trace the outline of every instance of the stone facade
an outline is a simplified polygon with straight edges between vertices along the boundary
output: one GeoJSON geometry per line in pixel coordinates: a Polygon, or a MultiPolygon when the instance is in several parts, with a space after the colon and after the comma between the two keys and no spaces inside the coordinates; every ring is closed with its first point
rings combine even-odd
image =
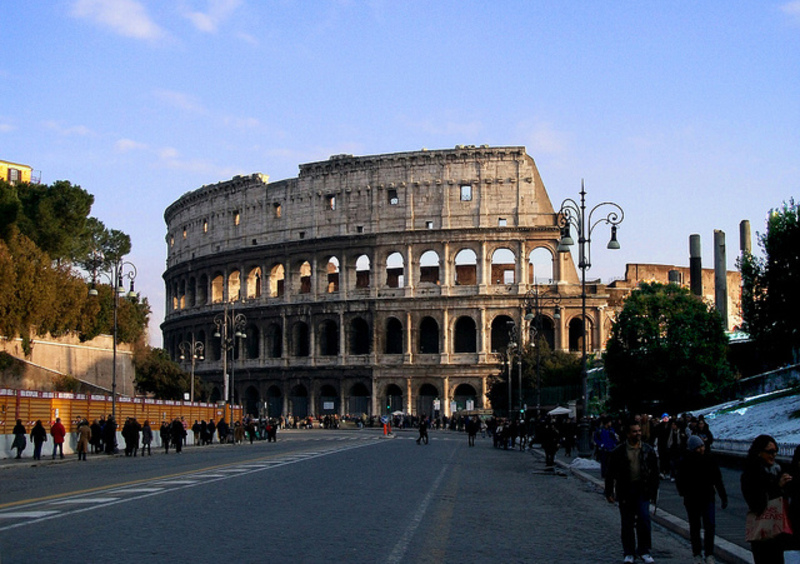
{"type": "MultiPolygon", "coordinates": [[[[560,236],[557,218],[534,161],[522,147],[458,147],[448,150],[430,150],[358,157],[340,154],[325,161],[301,165],[298,177],[271,183],[262,173],[238,177],[187,193],[167,208],[166,318],[162,326],[165,347],[175,360],[181,357],[181,343],[203,342],[206,358],[196,363],[196,373],[214,385],[214,400],[223,395],[222,352],[214,322],[226,307],[246,317],[246,339],[237,342],[228,363],[237,400],[252,414],[267,406],[270,415],[380,414],[392,411],[432,414],[436,404],[443,415],[451,413],[451,403],[462,409],[470,399],[475,407],[488,407],[486,393],[492,378],[502,374],[501,358],[509,339],[509,326],[525,326],[524,297],[535,288],[561,294],[559,317],[552,305],[543,309],[546,336],[558,349],[580,351],[582,331],[579,276],[570,254],[556,252],[560,236]]],[[[588,351],[600,349],[610,329],[612,313],[607,304],[621,302],[620,291],[593,282],[587,286],[588,351]]]]}

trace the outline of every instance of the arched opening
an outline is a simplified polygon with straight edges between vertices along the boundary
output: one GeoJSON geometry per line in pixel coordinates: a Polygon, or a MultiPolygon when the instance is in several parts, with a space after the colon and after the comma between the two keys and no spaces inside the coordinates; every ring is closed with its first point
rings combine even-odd
{"type": "Polygon", "coordinates": [[[326,266],[327,280],[327,293],[334,293],[339,291],[340,266],[338,258],[334,256],[331,256],[326,266]]]}
{"type": "Polygon", "coordinates": [[[368,255],[360,255],[356,262],[356,288],[370,288],[370,268],[371,264],[368,255]]]}
{"type": "Polygon", "coordinates": [[[370,414],[370,394],[366,385],[362,383],[357,383],[350,387],[348,400],[347,413],[353,416],[357,416],[361,414],[370,414]]]}
{"type": "Polygon", "coordinates": [[[401,388],[394,384],[387,385],[385,399],[383,407],[384,409],[384,414],[390,414],[396,412],[405,412],[403,401],[403,396],[401,388]]]}
{"type": "Polygon", "coordinates": [[[271,269],[269,283],[270,297],[280,297],[284,295],[285,287],[285,270],[283,264],[277,264],[271,269]]]}
{"type": "Polygon", "coordinates": [[[339,396],[334,386],[330,385],[323,385],[320,389],[319,409],[318,413],[324,415],[332,415],[338,413],[339,403],[339,396]]]}
{"type": "Polygon", "coordinates": [[[387,319],[386,328],[385,354],[403,354],[404,349],[403,344],[403,327],[401,322],[395,317],[391,317],[387,319]]]}
{"type": "Polygon", "coordinates": [[[419,354],[439,354],[439,326],[435,319],[431,317],[425,316],[420,323],[419,336],[419,354]]]}
{"type": "Polygon", "coordinates": [[[400,288],[404,287],[404,260],[402,254],[398,252],[394,252],[387,257],[386,270],[386,286],[390,288],[400,288]]]}
{"type": "Polygon", "coordinates": [[[289,396],[290,408],[291,413],[296,417],[302,419],[308,417],[308,392],[305,386],[301,385],[297,385],[292,388],[289,396]]]}
{"type": "Polygon", "coordinates": [[[458,318],[454,326],[454,353],[473,353],[477,352],[477,330],[475,321],[471,317],[465,316],[458,318]]]}
{"type": "Polygon", "coordinates": [[[184,279],[179,282],[179,308],[183,310],[186,306],[186,283],[184,279]]]}
{"type": "Polygon", "coordinates": [[[320,356],[335,356],[339,354],[339,336],[338,325],[332,320],[324,320],[319,327],[319,352],[320,356]]]}
{"type": "Polygon", "coordinates": [[[507,285],[514,284],[516,280],[516,258],[514,254],[511,250],[505,248],[495,249],[492,255],[491,276],[491,283],[495,285],[507,285]]]}
{"type": "Polygon", "coordinates": [[[268,417],[281,417],[283,409],[282,394],[280,388],[274,385],[268,388],[267,393],[267,403],[268,417]]]}
{"type": "Polygon", "coordinates": [[[194,277],[190,277],[188,282],[187,289],[187,299],[188,307],[196,307],[196,280],[194,277]]]}
{"type": "Polygon", "coordinates": [[[514,326],[514,322],[509,316],[503,315],[499,315],[492,321],[491,330],[491,352],[496,353],[501,352],[505,352],[510,341],[510,331],[514,326]]]}
{"type": "Polygon", "coordinates": [[[254,325],[248,325],[245,330],[246,339],[245,340],[245,354],[247,359],[258,359],[260,356],[260,336],[258,327],[254,325]]]}
{"type": "Polygon", "coordinates": [[[245,413],[253,417],[258,417],[260,414],[260,397],[257,389],[253,386],[249,386],[245,391],[245,413]]]}
{"type": "Polygon", "coordinates": [[[299,293],[302,294],[307,294],[311,293],[311,266],[310,262],[306,261],[300,265],[299,272],[299,280],[300,284],[299,293]]]}
{"type": "Polygon", "coordinates": [[[426,416],[433,417],[437,415],[434,411],[434,402],[439,395],[439,392],[435,386],[431,384],[423,384],[420,388],[417,398],[417,415],[421,417],[426,416]]]}
{"type": "Polygon", "coordinates": [[[268,328],[267,333],[267,338],[268,356],[271,358],[281,358],[283,354],[283,343],[281,326],[277,323],[271,323],[268,328]]]}
{"type": "Polygon", "coordinates": [[[208,305],[208,290],[209,280],[207,274],[202,274],[199,279],[199,283],[197,287],[197,296],[196,301],[197,305],[208,305]]]}
{"type": "Polygon", "coordinates": [[[546,316],[542,315],[538,319],[531,320],[531,333],[534,337],[535,340],[543,339],[551,350],[555,350],[555,328],[554,321],[546,316]]]}
{"type": "Polygon", "coordinates": [[[533,284],[550,284],[554,282],[553,269],[553,255],[549,249],[544,247],[539,247],[530,252],[529,258],[529,264],[528,283],[533,284]]]}
{"type": "Polygon", "coordinates": [[[241,278],[239,270],[235,270],[230,273],[228,280],[228,301],[238,301],[241,296],[241,278]]]}
{"type": "Polygon", "coordinates": [[[365,355],[370,353],[370,343],[371,343],[369,327],[368,323],[363,318],[357,317],[352,320],[350,324],[350,355],[365,355]]]}
{"type": "Polygon", "coordinates": [[[455,400],[457,410],[468,410],[481,408],[480,407],[477,396],[477,393],[474,387],[468,384],[459,384],[454,391],[454,402],[455,400]]]}
{"type": "Polygon", "coordinates": [[[292,336],[292,351],[295,357],[308,357],[310,354],[310,348],[309,329],[308,324],[302,321],[299,321],[293,325],[292,336]]]}
{"type": "Polygon", "coordinates": [[[216,361],[220,361],[222,357],[221,339],[217,337],[212,337],[209,344],[210,346],[210,358],[216,361]]]}
{"type": "Polygon", "coordinates": [[[477,285],[477,255],[472,249],[463,249],[455,256],[455,285],[477,285]]]}
{"type": "Polygon", "coordinates": [[[216,273],[212,281],[212,303],[220,303],[223,301],[224,289],[224,276],[220,273],[216,273]]]}
{"type": "Polygon", "coordinates": [[[247,298],[252,299],[259,298],[262,294],[262,272],[260,267],[254,267],[249,272],[247,276],[247,298]]]}
{"type": "MultiPolygon", "coordinates": [[[[583,350],[583,345],[584,331],[582,318],[579,316],[570,320],[569,325],[569,350],[572,352],[579,352],[583,350]]],[[[587,317],[586,320],[586,350],[591,351],[593,350],[591,341],[592,329],[591,319],[587,317]]]]}
{"type": "Polygon", "coordinates": [[[434,250],[428,250],[420,256],[420,283],[440,284],[439,271],[439,256],[434,250]]]}

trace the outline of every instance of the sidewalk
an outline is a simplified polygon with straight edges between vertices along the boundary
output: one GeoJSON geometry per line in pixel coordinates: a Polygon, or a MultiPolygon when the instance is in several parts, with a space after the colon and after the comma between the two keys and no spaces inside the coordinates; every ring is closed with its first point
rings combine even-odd
{"type": "MultiPolygon", "coordinates": [[[[735,564],[754,564],[748,543],[744,540],[746,506],[739,487],[739,479],[740,471],[722,467],[723,478],[729,499],[728,509],[722,510],[717,501],[715,555],[719,561],[735,564]]],[[[678,495],[675,485],[668,480],[662,480],[659,495],[658,505],[653,516],[653,521],[676,533],[689,539],[689,529],[682,498],[678,495]]],[[[576,457],[566,457],[561,448],[556,457],[556,465],[570,472],[577,477],[593,484],[602,492],[605,483],[600,476],[600,468],[571,468],[570,465],[576,457]]],[[[544,452],[538,447],[532,452],[544,460],[544,452]]],[[[598,503],[607,503],[602,496],[598,496],[598,503]]]]}

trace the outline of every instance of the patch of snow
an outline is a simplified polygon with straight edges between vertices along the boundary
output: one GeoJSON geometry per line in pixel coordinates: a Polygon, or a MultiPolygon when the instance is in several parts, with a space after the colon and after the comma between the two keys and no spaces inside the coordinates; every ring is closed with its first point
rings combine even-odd
{"type": "Polygon", "coordinates": [[[571,469],[591,470],[600,469],[600,463],[595,460],[586,459],[582,458],[576,458],[569,465],[571,469]]]}
{"type": "Polygon", "coordinates": [[[715,438],[750,440],[761,434],[767,434],[772,436],[780,443],[800,444],[800,419],[790,419],[790,415],[794,412],[800,410],[800,394],[791,396],[781,397],[753,405],[737,408],[736,406],[753,399],[766,397],[767,394],[744,399],[740,401],[730,402],[692,412],[694,416],[704,415],[715,438]]]}

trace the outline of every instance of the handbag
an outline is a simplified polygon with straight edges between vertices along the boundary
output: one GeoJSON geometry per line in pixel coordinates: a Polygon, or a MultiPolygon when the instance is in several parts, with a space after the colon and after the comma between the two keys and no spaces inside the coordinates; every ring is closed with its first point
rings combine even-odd
{"type": "Polygon", "coordinates": [[[746,518],[746,541],[753,542],[768,540],[773,539],[782,534],[792,534],[792,530],[788,515],[788,501],[783,497],[779,497],[769,500],[766,508],[762,514],[758,515],[749,511],[746,518]]]}

